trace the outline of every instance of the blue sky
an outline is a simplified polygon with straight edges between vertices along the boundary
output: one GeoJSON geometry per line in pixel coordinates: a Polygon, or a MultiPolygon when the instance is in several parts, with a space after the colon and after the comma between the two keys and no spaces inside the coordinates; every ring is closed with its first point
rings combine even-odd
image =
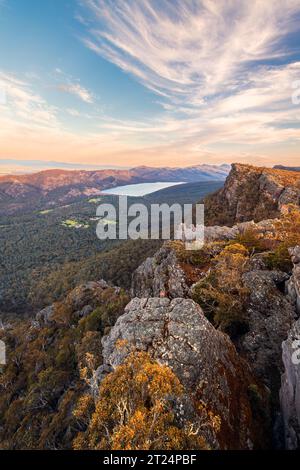
{"type": "Polygon", "coordinates": [[[24,160],[62,163],[91,166],[131,166],[140,164],[184,166],[202,163],[219,163],[237,161],[270,165],[277,163],[299,164],[299,133],[300,111],[298,92],[300,77],[300,0],[248,1],[242,0],[85,0],[0,0],[0,172],[21,168],[24,160]]]}

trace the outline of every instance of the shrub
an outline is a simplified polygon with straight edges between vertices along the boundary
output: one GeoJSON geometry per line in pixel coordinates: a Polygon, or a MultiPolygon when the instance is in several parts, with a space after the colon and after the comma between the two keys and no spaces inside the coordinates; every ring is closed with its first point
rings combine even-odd
{"type": "MultiPolygon", "coordinates": [[[[135,450],[142,449],[146,450],[157,449],[202,449],[207,447],[203,437],[191,431],[189,427],[178,427],[171,406],[170,397],[180,397],[183,393],[183,388],[178,379],[169,367],[158,364],[145,352],[133,352],[128,356],[123,365],[118,366],[115,371],[107,376],[101,384],[99,392],[99,398],[86,433],[79,433],[74,442],[74,449],[109,449],[135,450]]],[[[75,414],[82,419],[82,413],[75,409],[75,414]]]]}
{"type": "Polygon", "coordinates": [[[293,265],[291,261],[291,257],[288,251],[289,243],[281,243],[275,250],[267,254],[265,258],[265,262],[268,269],[275,270],[280,270],[288,273],[292,271],[293,265]]]}
{"type": "Polygon", "coordinates": [[[244,287],[242,281],[242,275],[246,270],[249,258],[247,248],[240,244],[228,244],[215,258],[214,262],[208,275],[196,284],[193,290],[193,300],[197,302],[202,308],[207,317],[214,325],[227,333],[233,338],[245,333],[248,329],[248,323],[246,318],[244,305],[247,298],[248,292],[244,287]]]}
{"type": "Polygon", "coordinates": [[[243,246],[247,249],[249,253],[259,253],[265,251],[265,244],[263,240],[261,239],[256,231],[252,229],[248,229],[243,233],[237,236],[233,242],[231,243],[238,244],[239,244],[243,246]]]}

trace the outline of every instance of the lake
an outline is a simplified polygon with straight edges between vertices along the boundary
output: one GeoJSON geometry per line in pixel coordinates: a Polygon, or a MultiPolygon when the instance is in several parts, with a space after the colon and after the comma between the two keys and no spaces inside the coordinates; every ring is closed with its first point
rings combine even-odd
{"type": "Polygon", "coordinates": [[[111,194],[121,196],[121,195],[132,196],[143,196],[172,186],[184,184],[183,182],[157,182],[153,183],[146,183],[134,184],[119,186],[102,191],[103,194],[111,194]]]}

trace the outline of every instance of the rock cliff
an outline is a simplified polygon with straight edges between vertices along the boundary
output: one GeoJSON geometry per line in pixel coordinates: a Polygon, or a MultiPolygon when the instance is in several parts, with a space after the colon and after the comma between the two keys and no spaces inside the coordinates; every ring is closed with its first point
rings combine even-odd
{"type": "Polygon", "coordinates": [[[284,426],[285,442],[286,448],[291,450],[300,449],[300,321],[298,320],[293,326],[289,333],[288,338],[282,345],[282,354],[285,372],[282,376],[282,382],[280,394],[281,407],[284,426]]]}
{"type": "Polygon", "coordinates": [[[244,357],[246,357],[255,375],[263,381],[272,391],[274,397],[278,396],[278,392],[280,387],[280,377],[283,370],[281,344],[286,338],[289,330],[295,320],[295,311],[292,305],[280,289],[284,288],[284,284],[288,277],[285,273],[275,271],[255,270],[244,274],[243,278],[244,286],[249,290],[249,299],[247,303],[246,309],[249,331],[241,337],[239,344],[239,348],[244,357]]]}
{"type": "MultiPolygon", "coordinates": [[[[280,397],[282,414],[284,425],[286,449],[300,449],[300,320],[296,320],[289,332],[287,339],[282,343],[282,358],[284,366],[284,373],[281,378],[281,384],[280,397]]],[[[297,246],[289,251],[294,265],[292,275],[287,285],[288,296],[294,305],[298,316],[300,313],[300,246],[297,246]]]]}
{"type": "Polygon", "coordinates": [[[223,190],[208,199],[207,204],[211,225],[205,228],[205,245],[200,251],[185,251],[182,242],[169,242],[134,271],[130,294],[101,280],[78,286],[60,302],[56,302],[26,321],[13,323],[0,330],[0,334],[9,346],[9,361],[0,384],[0,442],[2,448],[70,448],[77,431],[84,432],[93,420],[92,414],[102,393],[99,387],[110,373],[118,373],[118,368],[132,351],[144,351],[161,365],[167,365],[183,386],[183,397],[168,397],[179,428],[191,423],[193,429],[203,429],[203,413],[209,414],[221,422],[214,430],[204,427],[205,441],[214,449],[246,449],[269,448],[274,444],[274,425],[283,422],[285,447],[295,449],[300,447],[300,322],[298,318],[300,311],[300,212],[289,207],[299,205],[299,174],[277,170],[262,169],[241,165],[234,165],[223,190]],[[80,414],[84,403],[89,405],[83,420],[80,414]],[[221,219],[231,226],[216,225],[221,219]]]}
{"type": "Polygon", "coordinates": [[[205,199],[206,215],[207,222],[211,225],[233,225],[234,223],[252,220],[259,221],[265,219],[278,217],[288,204],[294,204],[299,206],[300,200],[300,177],[299,172],[291,172],[282,170],[265,168],[260,168],[242,164],[233,164],[232,169],[227,179],[223,188],[213,195],[209,196],[205,199]]]}

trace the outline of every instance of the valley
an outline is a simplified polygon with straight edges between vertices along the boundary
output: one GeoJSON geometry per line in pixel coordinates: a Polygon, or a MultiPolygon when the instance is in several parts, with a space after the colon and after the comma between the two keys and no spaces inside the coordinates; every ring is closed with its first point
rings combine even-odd
{"type": "Polygon", "coordinates": [[[176,183],[180,182],[189,183],[197,182],[224,181],[230,169],[229,165],[200,165],[186,168],[153,168],[144,166],[125,170],[99,170],[95,171],[47,170],[37,173],[21,175],[12,175],[0,176],[0,215],[8,215],[29,213],[35,210],[49,210],[58,205],[64,205],[99,196],[103,190],[131,184],[141,184],[161,182],[168,184],[172,182],[176,183]]]}
{"type": "MultiPolygon", "coordinates": [[[[75,282],[82,282],[103,278],[125,288],[130,285],[130,273],[147,256],[151,255],[160,242],[154,241],[140,241],[132,267],[128,266],[128,276],[117,274],[123,272],[118,265],[118,260],[113,251],[123,242],[119,240],[99,240],[96,235],[96,227],[98,220],[96,213],[97,205],[101,202],[117,205],[118,197],[111,195],[102,195],[101,197],[87,198],[77,202],[54,206],[50,209],[34,211],[19,215],[0,216],[0,312],[28,314],[54,300],[58,300],[70,288],[76,286],[75,282]],[[107,262],[111,256],[111,266],[107,269],[107,262]],[[77,269],[75,280],[69,272],[74,273],[77,269]],[[97,266],[94,274],[91,269],[93,265],[97,266]],[[51,289],[46,288],[51,278],[51,289]]],[[[135,197],[128,199],[128,204],[140,202],[148,206],[152,203],[194,203],[222,186],[223,182],[200,182],[174,186],[139,198],[135,197]]],[[[122,249],[126,260],[126,253],[130,242],[126,242],[123,247],[119,248],[118,254],[122,257],[122,249]]]]}

